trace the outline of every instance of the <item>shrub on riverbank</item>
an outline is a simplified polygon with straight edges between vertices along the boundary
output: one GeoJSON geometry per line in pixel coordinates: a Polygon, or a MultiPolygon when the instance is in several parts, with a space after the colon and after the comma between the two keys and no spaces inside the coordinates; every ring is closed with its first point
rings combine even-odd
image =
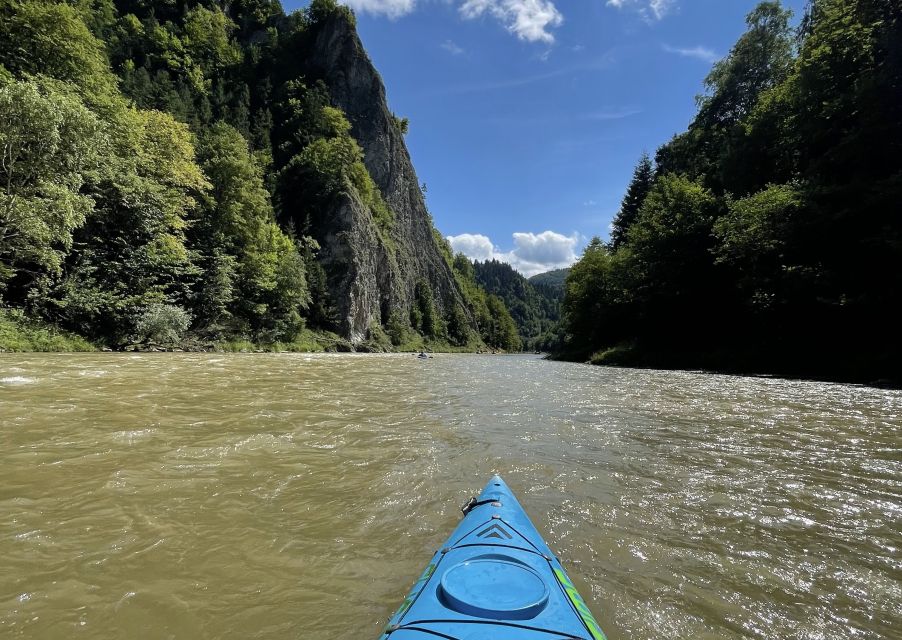
{"type": "Polygon", "coordinates": [[[307,353],[316,352],[345,352],[354,350],[348,342],[333,332],[315,331],[304,329],[295,339],[289,342],[259,343],[243,340],[225,341],[214,343],[214,350],[234,353],[249,352],[270,352],[274,353],[287,352],[307,353]]]}
{"type": "Polygon", "coordinates": [[[605,349],[597,351],[590,357],[589,362],[595,365],[618,366],[636,366],[640,361],[635,345],[631,344],[621,344],[605,349]]]}
{"type": "Polygon", "coordinates": [[[0,310],[0,352],[74,352],[95,351],[96,347],[82,337],[66,332],[61,331],[53,327],[26,317],[20,310],[0,310]]]}

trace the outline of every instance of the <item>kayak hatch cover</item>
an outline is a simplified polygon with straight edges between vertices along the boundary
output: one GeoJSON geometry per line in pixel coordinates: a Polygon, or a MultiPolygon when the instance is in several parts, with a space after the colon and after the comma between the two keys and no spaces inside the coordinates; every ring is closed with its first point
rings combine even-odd
{"type": "Polygon", "coordinates": [[[381,640],[606,640],[603,632],[556,557],[549,549],[504,481],[497,474],[489,482],[481,494],[463,507],[465,516],[443,547],[434,556],[384,630],[381,640]]]}

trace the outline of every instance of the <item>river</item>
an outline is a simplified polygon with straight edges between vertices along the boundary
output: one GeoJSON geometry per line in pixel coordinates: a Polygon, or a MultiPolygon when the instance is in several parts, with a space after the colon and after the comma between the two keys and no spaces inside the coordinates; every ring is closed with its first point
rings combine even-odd
{"type": "Polygon", "coordinates": [[[429,361],[406,355],[198,354],[0,354],[0,638],[374,640],[430,557],[460,518],[458,507],[496,472],[502,474],[573,578],[611,640],[674,638],[890,639],[902,629],[902,392],[848,385],[677,372],[628,370],[551,362],[530,356],[437,355],[429,361]]]}

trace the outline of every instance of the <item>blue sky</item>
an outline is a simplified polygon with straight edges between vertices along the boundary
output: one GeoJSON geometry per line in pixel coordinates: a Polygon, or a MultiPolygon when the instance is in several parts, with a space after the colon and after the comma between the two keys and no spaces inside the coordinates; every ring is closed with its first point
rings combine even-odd
{"type": "MultiPolygon", "coordinates": [[[[651,152],[689,124],[695,110],[694,100],[713,61],[725,54],[745,28],[744,16],[757,4],[756,0],[345,0],[358,14],[358,31],[386,86],[391,109],[411,121],[407,141],[420,181],[427,185],[427,203],[439,230],[460,250],[477,260],[496,256],[528,275],[571,263],[594,234],[605,238],[640,153],[651,152]]],[[[805,0],[783,1],[800,16],[805,0]]],[[[307,4],[300,0],[287,0],[288,11],[307,4]]]]}

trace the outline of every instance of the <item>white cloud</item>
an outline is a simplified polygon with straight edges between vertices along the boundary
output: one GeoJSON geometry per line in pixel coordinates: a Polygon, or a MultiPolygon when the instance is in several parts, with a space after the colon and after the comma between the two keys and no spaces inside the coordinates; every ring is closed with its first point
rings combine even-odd
{"type": "Polygon", "coordinates": [[[465,0],[460,9],[461,15],[467,19],[474,19],[486,14],[496,17],[512,33],[521,39],[530,42],[553,42],[554,38],[548,29],[562,25],[563,17],[551,0],[465,0]]]}
{"type": "Polygon", "coordinates": [[[649,9],[656,19],[660,20],[667,15],[675,4],[677,0],[650,0],[649,5],[649,9]]]}
{"type": "MultiPolygon", "coordinates": [[[[521,39],[530,42],[542,42],[551,43],[555,40],[549,29],[559,26],[563,23],[563,17],[551,0],[461,0],[459,11],[464,19],[474,19],[487,14],[499,20],[509,31],[521,39]]],[[[393,19],[409,14],[416,9],[418,0],[342,0],[346,4],[356,11],[378,15],[383,15],[393,19]]],[[[445,0],[450,3],[455,0],[445,0]]]]}
{"type": "Polygon", "coordinates": [[[537,234],[529,232],[517,232],[513,234],[514,249],[503,253],[486,235],[476,234],[463,234],[456,236],[448,236],[447,239],[455,252],[463,252],[469,259],[483,261],[493,259],[508,263],[515,269],[527,277],[548,271],[572,265],[578,258],[576,250],[583,238],[578,233],[568,236],[548,230],[537,234]]]}
{"type": "Polygon", "coordinates": [[[676,4],[676,0],[607,0],[605,5],[618,9],[623,9],[627,8],[636,10],[646,21],[660,20],[670,13],[676,4]]]}
{"type": "Polygon", "coordinates": [[[496,248],[487,236],[479,234],[468,234],[466,233],[455,236],[447,236],[446,238],[450,244],[455,253],[462,253],[472,260],[476,260],[483,261],[492,259],[496,254],[496,248]]]}
{"type": "Polygon", "coordinates": [[[463,54],[465,50],[454,42],[449,39],[440,45],[441,48],[455,56],[463,54]]]}
{"type": "Polygon", "coordinates": [[[695,58],[707,62],[712,63],[718,60],[719,56],[711,49],[706,47],[700,46],[685,48],[677,47],[673,47],[663,43],[662,48],[666,52],[686,57],[695,58]]]}
{"type": "Polygon", "coordinates": [[[343,0],[344,3],[356,11],[380,15],[384,15],[390,18],[398,18],[412,12],[416,7],[417,0],[343,0]]]}

